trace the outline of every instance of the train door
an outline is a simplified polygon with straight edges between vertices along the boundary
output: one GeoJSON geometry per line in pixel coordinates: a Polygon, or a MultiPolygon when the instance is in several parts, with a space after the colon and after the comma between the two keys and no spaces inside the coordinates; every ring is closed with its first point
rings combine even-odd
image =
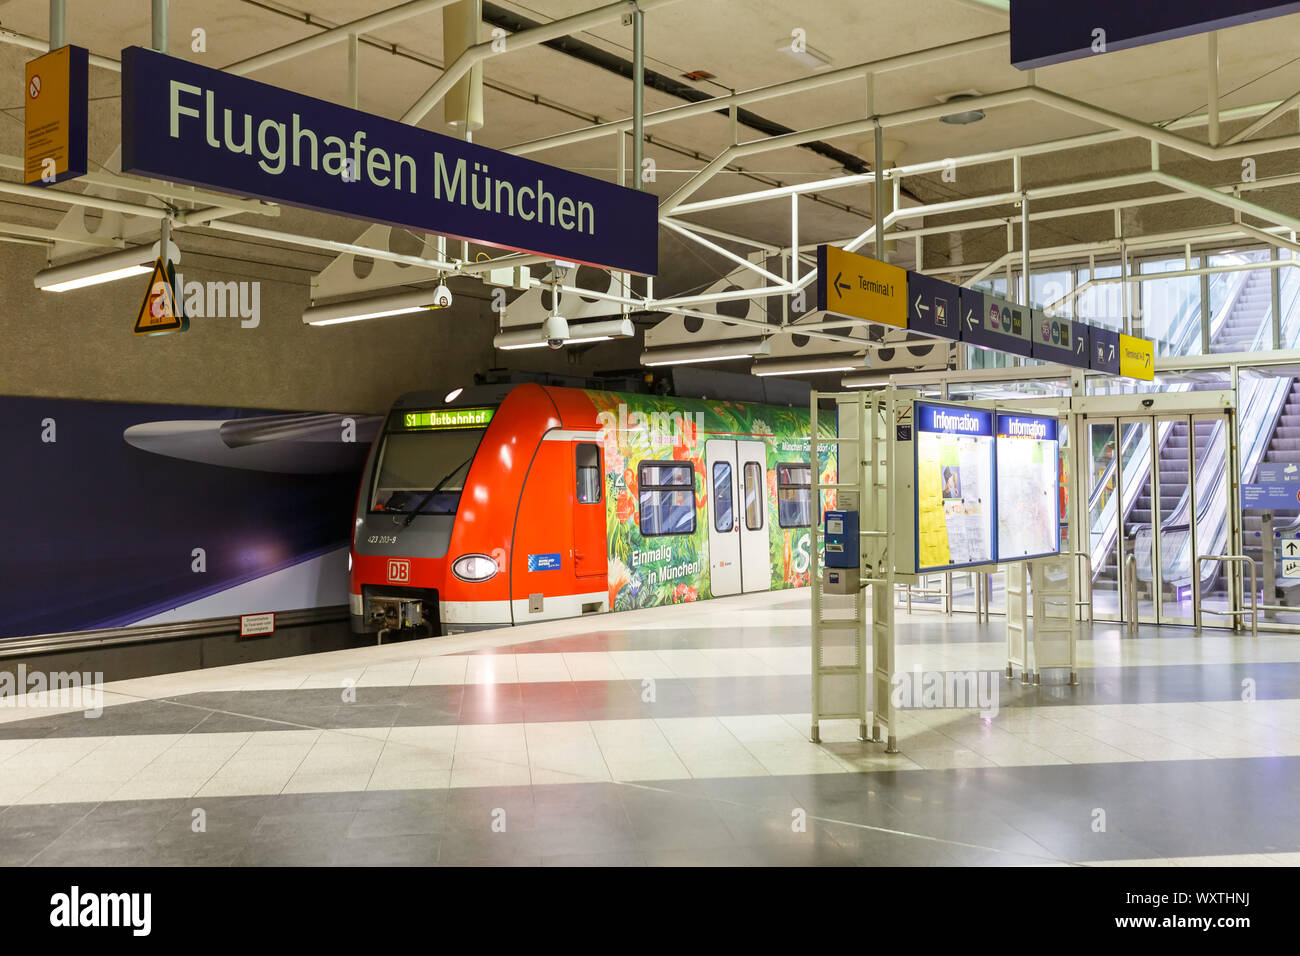
{"type": "Polygon", "coordinates": [[[766,443],[758,441],[738,441],[736,445],[737,477],[741,492],[741,507],[738,517],[741,556],[742,588],[744,592],[769,590],[771,583],[771,563],[769,547],[769,512],[766,460],[767,456],[766,443]]]}
{"type": "Polygon", "coordinates": [[[741,538],[739,533],[737,463],[736,441],[712,439],[705,442],[707,476],[708,474],[710,588],[714,597],[741,593],[742,588],[741,567],[741,538]]]}
{"type": "Polygon", "coordinates": [[[606,505],[603,493],[604,484],[600,445],[593,442],[578,442],[573,444],[575,487],[573,514],[573,554],[575,575],[579,578],[605,578],[607,570],[608,541],[606,523],[606,505]]]}

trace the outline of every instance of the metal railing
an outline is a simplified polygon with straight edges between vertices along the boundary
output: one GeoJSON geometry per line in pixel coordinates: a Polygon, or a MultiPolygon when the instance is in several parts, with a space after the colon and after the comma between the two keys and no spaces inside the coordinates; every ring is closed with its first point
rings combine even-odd
{"type": "Polygon", "coordinates": [[[1195,624],[1198,630],[1202,627],[1202,614],[1211,614],[1236,618],[1250,615],[1252,637],[1258,638],[1258,584],[1254,559],[1244,555],[1198,555],[1197,560],[1198,578],[1201,563],[1205,561],[1218,561],[1222,563],[1243,563],[1249,568],[1250,580],[1251,609],[1247,611],[1241,608],[1224,611],[1203,608],[1198,594],[1196,602],[1196,619],[1195,624]]]}
{"type": "Polygon", "coordinates": [[[1127,607],[1125,625],[1126,633],[1130,636],[1137,636],[1139,624],[1138,603],[1138,580],[1136,555],[1130,553],[1125,557],[1123,569],[1123,577],[1127,607]]]}

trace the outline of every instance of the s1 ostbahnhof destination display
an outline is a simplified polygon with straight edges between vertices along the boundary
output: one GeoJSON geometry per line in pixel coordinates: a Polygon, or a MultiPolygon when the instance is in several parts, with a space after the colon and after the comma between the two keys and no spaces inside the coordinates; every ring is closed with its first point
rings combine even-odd
{"type": "Polygon", "coordinates": [[[999,561],[1011,561],[1060,553],[1060,516],[1058,422],[1055,418],[998,413],[996,447],[997,524],[997,556],[999,561]]]}
{"type": "Polygon", "coordinates": [[[993,412],[919,402],[915,404],[915,526],[917,571],[990,563],[994,558],[993,531],[994,451],[993,412]]]}

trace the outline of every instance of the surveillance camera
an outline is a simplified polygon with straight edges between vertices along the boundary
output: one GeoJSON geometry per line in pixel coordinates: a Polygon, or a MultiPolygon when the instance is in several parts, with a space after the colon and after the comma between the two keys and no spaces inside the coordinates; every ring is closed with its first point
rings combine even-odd
{"type": "Polygon", "coordinates": [[[437,309],[448,308],[452,303],[453,299],[452,294],[445,284],[440,283],[433,292],[433,297],[432,308],[437,309]]]}
{"type": "Polygon", "coordinates": [[[552,315],[546,319],[542,327],[542,335],[550,349],[556,350],[562,348],[569,335],[568,323],[564,317],[557,315],[552,315]]]}
{"type": "Polygon", "coordinates": [[[1151,408],[1154,404],[1154,400],[1152,399],[1141,400],[1141,405],[1145,408],[1151,408]]]}

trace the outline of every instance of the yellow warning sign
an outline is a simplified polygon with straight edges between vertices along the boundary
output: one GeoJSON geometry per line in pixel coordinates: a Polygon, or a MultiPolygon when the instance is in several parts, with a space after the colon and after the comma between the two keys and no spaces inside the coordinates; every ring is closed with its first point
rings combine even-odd
{"type": "Polygon", "coordinates": [[[832,246],[818,246],[818,309],[899,328],[907,328],[907,270],[875,259],[832,246]]]}
{"type": "Polygon", "coordinates": [[[1119,340],[1119,375],[1149,381],[1154,381],[1154,345],[1152,341],[1138,338],[1120,333],[1119,340]]]}
{"type": "Polygon", "coordinates": [[[88,90],[88,50],[79,47],[64,46],[27,63],[24,93],[24,181],[29,184],[47,185],[86,174],[88,90]]]}
{"type": "Polygon", "coordinates": [[[184,331],[190,326],[175,293],[174,268],[160,257],[155,263],[138,315],[134,329],[135,335],[153,335],[184,331]]]}

